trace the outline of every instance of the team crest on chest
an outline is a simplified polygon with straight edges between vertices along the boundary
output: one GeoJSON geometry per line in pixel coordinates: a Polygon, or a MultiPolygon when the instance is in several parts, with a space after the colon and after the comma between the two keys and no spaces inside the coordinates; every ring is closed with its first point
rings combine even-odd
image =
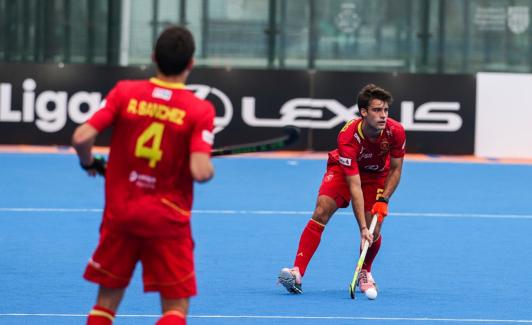
{"type": "Polygon", "coordinates": [[[388,153],[390,149],[390,144],[385,138],[380,144],[380,155],[384,155],[388,153]]]}

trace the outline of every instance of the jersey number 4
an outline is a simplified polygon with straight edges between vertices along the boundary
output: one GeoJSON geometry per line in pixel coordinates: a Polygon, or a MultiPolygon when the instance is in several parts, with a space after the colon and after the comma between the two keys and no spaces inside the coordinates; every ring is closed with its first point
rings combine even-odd
{"type": "Polygon", "coordinates": [[[164,124],[156,122],[153,122],[146,128],[138,138],[136,142],[135,151],[135,157],[143,158],[148,159],[149,163],[149,167],[154,168],[156,165],[162,158],[163,153],[160,147],[164,130],[164,124]]]}

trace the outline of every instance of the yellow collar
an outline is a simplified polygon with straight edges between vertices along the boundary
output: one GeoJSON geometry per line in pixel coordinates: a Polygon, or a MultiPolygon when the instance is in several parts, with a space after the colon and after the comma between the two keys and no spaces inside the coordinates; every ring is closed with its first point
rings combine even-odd
{"type": "Polygon", "coordinates": [[[365,139],[362,129],[363,118],[359,124],[358,123],[358,127],[357,131],[359,135],[362,139],[365,139]]]}
{"type": "Polygon", "coordinates": [[[185,84],[183,83],[175,83],[163,81],[157,78],[154,77],[149,79],[150,82],[162,87],[173,89],[183,89],[185,88],[185,84]]]}

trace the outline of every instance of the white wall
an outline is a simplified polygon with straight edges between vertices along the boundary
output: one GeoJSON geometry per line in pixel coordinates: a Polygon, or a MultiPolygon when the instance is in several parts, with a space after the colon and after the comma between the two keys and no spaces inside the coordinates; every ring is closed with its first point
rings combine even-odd
{"type": "Polygon", "coordinates": [[[532,74],[485,73],[477,73],[477,93],[475,139],[475,155],[480,157],[505,158],[532,158],[532,74]]]}

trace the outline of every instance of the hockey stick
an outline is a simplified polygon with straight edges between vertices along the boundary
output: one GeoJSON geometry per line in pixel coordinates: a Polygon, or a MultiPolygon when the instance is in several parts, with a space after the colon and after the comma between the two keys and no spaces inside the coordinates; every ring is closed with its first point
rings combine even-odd
{"type": "MultiPolygon", "coordinates": [[[[231,146],[222,147],[211,151],[211,156],[219,156],[240,154],[247,153],[262,152],[278,150],[296,142],[300,134],[300,129],[293,126],[285,126],[283,129],[285,135],[280,137],[253,143],[231,146]]],[[[106,158],[98,156],[94,161],[96,161],[90,166],[82,166],[82,168],[86,170],[91,169],[95,169],[98,174],[104,177],[107,165],[106,158]]]]}
{"type": "MultiPolygon", "coordinates": [[[[355,299],[355,294],[358,277],[360,272],[368,250],[369,246],[369,242],[366,240],[363,245],[363,248],[358,261],[353,278],[350,284],[349,289],[350,295],[352,299],[355,299]]],[[[375,213],[372,218],[371,224],[369,230],[369,231],[372,235],[374,231],[376,226],[378,217],[375,213]]]]}
{"type": "Polygon", "coordinates": [[[287,146],[296,142],[299,137],[300,133],[300,129],[296,127],[292,126],[285,126],[283,129],[285,135],[280,137],[253,143],[244,144],[240,145],[230,146],[223,147],[212,150],[211,155],[214,156],[233,155],[237,154],[250,153],[272,151],[281,149],[287,146]]]}

